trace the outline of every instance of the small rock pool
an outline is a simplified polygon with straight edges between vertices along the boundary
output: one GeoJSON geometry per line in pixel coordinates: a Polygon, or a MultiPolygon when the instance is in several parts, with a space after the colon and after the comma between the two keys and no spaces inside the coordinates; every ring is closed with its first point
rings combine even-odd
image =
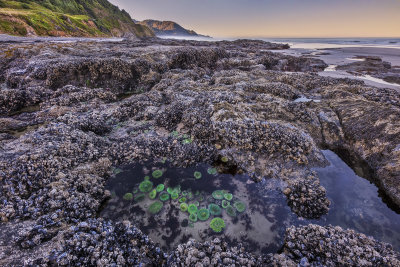
{"type": "Polygon", "coordinates": [[[388,207],[379,196],[377,188],[367,180],[358,176],[334,152],[326,150],[322,152],[331,164],[327,167],[314,169],[319,175],[321,183],[327,190],[327,196],[332,202],[330,212],[317,220],[307,220],[297,217],[286,204],[286,198],[281,192],[284,188],[284,184],[278,180],[270,179],[255,184],[247,174],[218,173],[218,169],[208,164],[201,164],[186,168],[177,168],[165,160],[132,164],[115,169],[115,176],[110,178],[106,187],[112,193],[112,197],[104,206],[100,213],[102,218],[120,221],[129,220],[145,233],[165,250],[170,250],[192,238],[200,241],[204,241],[219,237],[232,246],[241,243],[250,251],[256,254],[277,252],[282,246],[286,227],[311,223],[326,225],[330,224],[352,229],[393,245],[396,250],[400,250],[400,215],[388,207]]]}
{"type": "Polygon", "coordinates": [[[324,168],[316,168],[315,170],[319,176],[321,185],[327,189],[327,197],[332,201],[329,213],[314,223],[325,225],[330,224],[352,229],[373,237],[378,240],[392,244],[395,250],[400,251],[400,214],[389,207],[382,199],[378,188],[372,183],[366,179],[360,177],[337,155],[333,151],[326,150],[322,152],[331,164],[324,168]]]}

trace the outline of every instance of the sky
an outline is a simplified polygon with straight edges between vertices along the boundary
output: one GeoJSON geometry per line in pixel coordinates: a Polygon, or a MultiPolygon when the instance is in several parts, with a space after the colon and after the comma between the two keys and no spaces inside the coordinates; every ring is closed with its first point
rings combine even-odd
{"type": "Polygon", "coordinates": [[[400,0],[109,0],[114,4],[129,12],[134,19],[141,20],[147,19],[170,20],[177,22],[186,28],[194,30],[199,33],[219,37],[325,37],[400,37],[400,0]]]}

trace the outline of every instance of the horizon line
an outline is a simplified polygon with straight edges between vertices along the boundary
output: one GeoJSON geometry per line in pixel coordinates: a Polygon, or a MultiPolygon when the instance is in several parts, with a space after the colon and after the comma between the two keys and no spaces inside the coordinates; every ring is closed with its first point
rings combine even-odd
{"type": "Polygon", "coordinates": [[[216,38],[249,38],[253,39],[258,38],[265,38],[284,39],[284,38],[291,39],[330,39],[328,38],[337,39],[353,39],[351,38],[360,39],[400,39],[400,36],[359,36],[361,37],[353,36],[348,37],[344,36],[306,36],[302,37],[284,36],[233,36],[214,36],[210,35],[211,37],[216,38]]]}

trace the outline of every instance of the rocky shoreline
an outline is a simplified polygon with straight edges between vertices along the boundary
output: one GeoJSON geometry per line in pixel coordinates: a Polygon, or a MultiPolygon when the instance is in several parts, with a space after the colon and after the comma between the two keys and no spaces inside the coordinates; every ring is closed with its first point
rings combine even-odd
{"type": "Polygon", "coordinates": [[[203,244],[193,241],[183,244],[171,252],[162,251],[138,229],[128,222],[112,223],[98,218],[97,213],[110,194],[103,186],[115,167],[140,160],[168,157],[181,167],[201,162],[215,163],[225,156],[239,170],[250,174],[254,181],[271,178],[280,179],[288,185],[283,191],[293,212],[305,218],[318,218],[329,211],[330,202],[316,174],[310,168],[328,164],[320,149],[327,148],[338,152],[350,161],[365,163],[373,172],[371,178],[396,206],[400,206],[400,94],[397,90],[367,87],[360,81],[322,77],[314,73],[328,67],[321,59],[283,55],[269,51],[289,48],[284,45],[249,40],[208,42],[148,39],[143,41],[51,43],[39,41],[34,43],[0,43],[0,214],[1,222],[0,265],[11,266],[30,265],[160,265],[179,266],[238,265],[259,266],[263,265],[290,266],[378,265],[399,266],[399,254],[389,246],[349,230],[312,225],[288,228],[283,250],[280,254],[256,256],[241,247],[229,248],[220,239],[203,244]],[[178,131],[190,137],[191,143],[171,137],[171,131],[178,131]],[[294,101],[302,97],[315,101],[294,101]]]}
{"type": "Polygon", "coordinates": [[[389,62],[383,61],[380,57],[368,56],[357,56],[353,59],[357,61],[355,62],[339,66],[336,68],[339,70],[344,70],[351,74],[358,75],[371,75],[377,78],[383,79],[384,81],[395,84],[400,84],[400,69],[396,66],[392,66],[389,62]]]}

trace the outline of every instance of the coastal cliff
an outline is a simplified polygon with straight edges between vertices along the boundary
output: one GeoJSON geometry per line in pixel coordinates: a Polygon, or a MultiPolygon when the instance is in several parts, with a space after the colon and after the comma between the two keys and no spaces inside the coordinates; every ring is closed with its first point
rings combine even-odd
{"type": "Polygon", "coordinates": [[[177,23],[172,21],[167,21],[149,20],[145,20],[137,23],[148,27],[158,36],[179,36],[210,37],[208,36],[202,35],[195,32],[196,31],[186,29],[177,23]]]}
{"type": "Polygon", "coordinates": [[[0,0],[0,33],[21,36],[63,36],[86,37],[151,37],[155,34],[146,26],[134,23],[129,14],[125,11],[118,8],[106,0],[91,0],[87,1],[79,0],[64,1],[50,0],[42,0],[38,1],[26,0],[12,1],[0,0]]]}

